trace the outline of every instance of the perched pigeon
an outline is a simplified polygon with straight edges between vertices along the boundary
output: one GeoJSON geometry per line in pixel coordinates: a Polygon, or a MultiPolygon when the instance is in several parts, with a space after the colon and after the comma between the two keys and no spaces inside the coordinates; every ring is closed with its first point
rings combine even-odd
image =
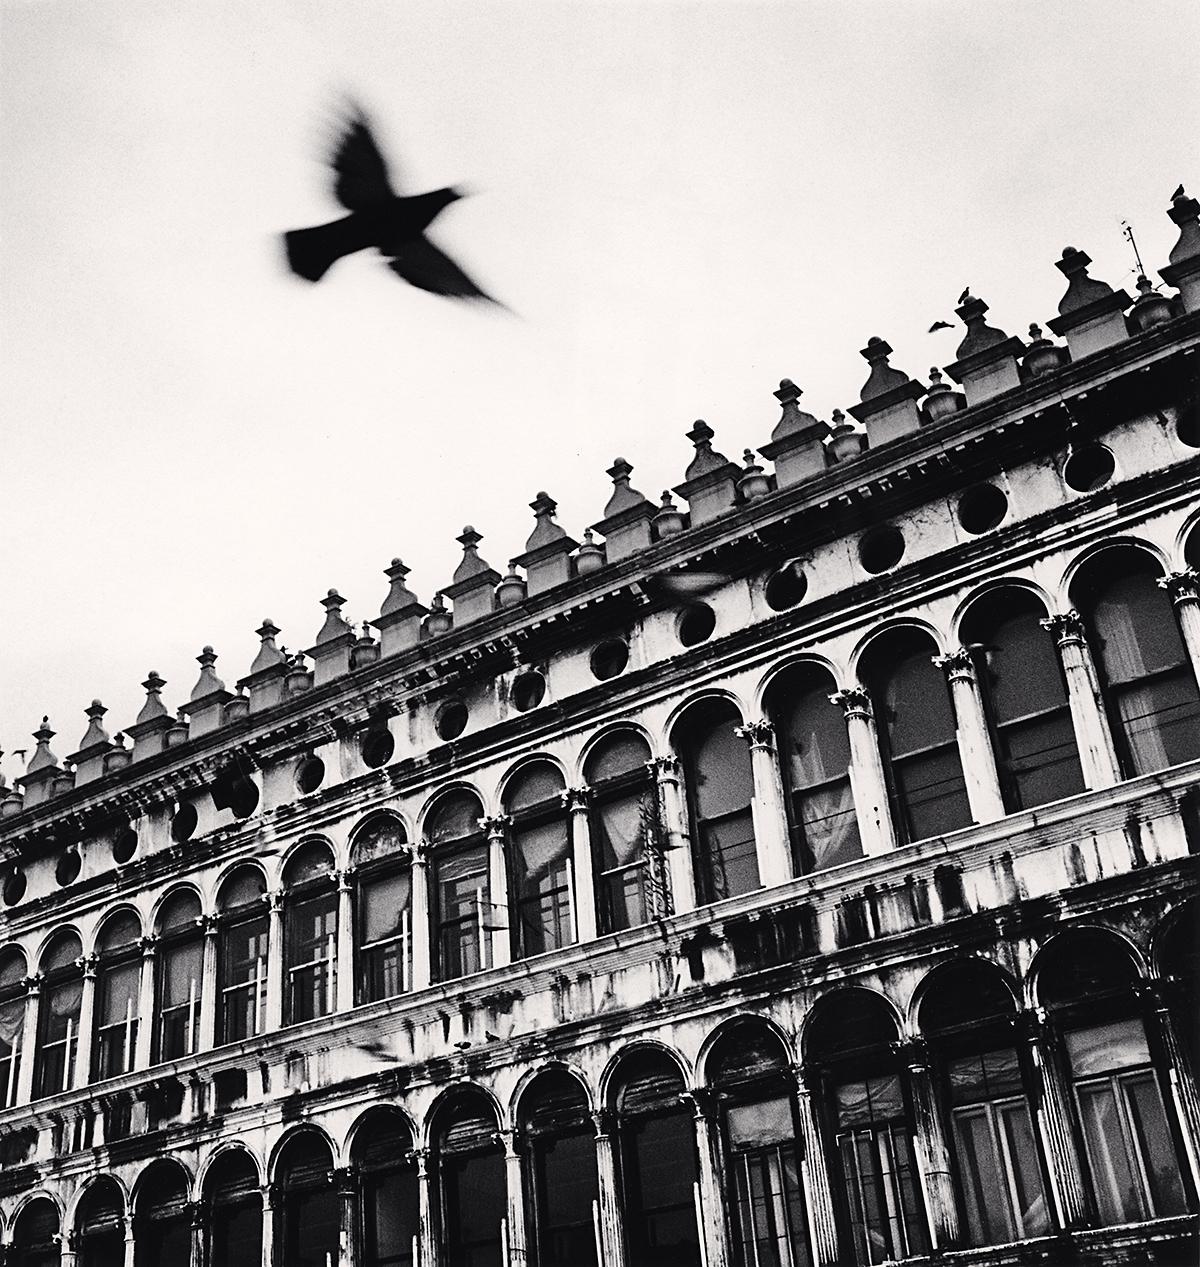
{"type": "Polygon", "coordinates": [[[1185,197],[1185,192],[1183,184],[1180,184],[1176,189],[1171,196],[1173,201],[1185,197]]]}
{"type": "Polygon", "coordinates": [[[969,288],[967,286],[959,297],[957,302],[961,305],[966,303],[971,297],[969,288]]]}
{"type": "Polygon", "coordinates": [[[289,265],[297,275],[315,283],[343,256],[372,247],[388,258],[388,266],[406,282],[433,293],[463,299],[492,300],[460,267],[425,237],[423,232],[445,207],[463,196],[456,188],[445,188],[415,196],[400,196],[394,191],[387,168],[364,114],[358,109],[341,136],[330,162],[336,174],[333,194],[351,214],[323,226],[286,232],[284,239],[289,265]]]}

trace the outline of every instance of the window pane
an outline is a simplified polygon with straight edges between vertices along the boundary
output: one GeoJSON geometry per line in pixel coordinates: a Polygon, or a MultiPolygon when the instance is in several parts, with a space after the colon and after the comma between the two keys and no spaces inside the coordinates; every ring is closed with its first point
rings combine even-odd
{"type": "Polygon", "coordinates": [[[790,1143],[794,1140],[794,1125],[790,1102],[786,1097],[749,1103],[730,1105],[725,1116],[730,1144],[735,1148],[749,1148],[783,1142],[790,1143]]]}
{"type": "Polygon", "coordinates": [[[696,1179],[694,1127],[690,1118],[683,1112],[633,1121],[622,1125],[623,1153],[623,1187],[626,1204],[624,1221],[629,1244],[629,1267],[695,1267],[700,1263],[693,1186],[696,1179]]]}
{"type": "Polygon", "coordinates": [[[1200,756],[1200,703],[1197,699],[1195,682],[1190,669],[1181,668],[1151,680],[1114,689],[1116,708],[1130,752],[1134,774],[1148,773],[1200,756]]]}
{"type": "Polygon", "coordinates": [[[735,1161],[735,1190],[738,1232],[743,1261],[761,1267],[804,1267],[809,1261],[794,1148],[772,1147],[741,1154],[735,1161]]]}
{"type": "Polygon", "coordinates": [[[506,1195],[503,1157],[494,1154],[479,1156],[444,1156],[440,1159],[445,1206],[445,1231],[450,1253],[449,1260],[456,1267],[505,1267],[501,1260],[500,1221],[505,1215],[506,1195]]]}
{"type": "Polygon", "coordinates": [[[1140,1074],[1127,1076],[1121,1080],[1135,1143],[1148,1182],[1155,1215],[1162,1216],[1185,1213],[1186,1206],[1181,1177],[1158,1086],[1154,1074],[1149,1071],[1140,1074]]]}
{"type": "Polygon", "coordinates": [[[1003,1243],[1015,1238],[1007,1195],[1008,1189],[988,1109],[982,1108],[956,1111],[953,1118],[962,1185],[971,1240],[970,1244],[978,1246],[1003,1243]]]}
{"type": "Polygon", "coordinates": [[[953,742],[955,735],[955,722],[944,672],[932,663],[933,643],[923,644],[906,654],[894,664],[885,682],[885,708],[892,756],[898,757],[953,742]]]}
{"type": "Polygon", "coordinates": [[[539,1212],[538,1241],[538,1262],[544,1267],[585,1267],[596,1262],[594,1225],[592,1215],[592,1202],[598,1198],[595,1139],[589,1132],[539,1140],[535,1146],[538,1169],[539,1212]]]}
{"type": "Polygon", "coordinates": [[[411,892],[410,873],[406,870],[365,879],[360,888],[360,915],[362,922],[361,941],[366,945],[399,936],[410,905],[411,892]]]}
{"type": "Polygon", "coordinates": [[[849,779],[845,778],[815,791],[795,793],[793,797],[793,821],[799,825],[801,839],[798,851],[801,873],[824,869],[857,859],[862,856],[858,825],[849,779]]]}
{"type": "Polygon", "coordinates": [[[1001,1106],[998,1109],[1017,1206],[1017,1219],[1021,1237],[1029,1237],[1047,1234],[1050,1230],[1049,1215],[1028,1108],[1024,1101],[1001,1106]]]}
{"type": "Polygon", "coordinates": [[[1064,1035],[1073,1075],[1078,1078],[1132,1066],[1150,1064],[1150,1055],[1143,1024],[1135,1017],[1103,1026],[1070,1032],[1064,1035]]]}
{"type": "Polygon", "coordinates": [[[261,1032],[265,1015],[267,966],[268,922],[264,916],[223,928],[220,939],[220,970],[222,989],[221,1022],[221,1042],[237,1041],[261,1032]]]}
{"type": "Polygon", "coordinates": [[[901,759],[894,757],[892,763],[893,778],[911,840],[921,840],[953,831],[970,824],[972,820],[957,749],[956,745],[901,759]]]}
{"type": "Polygon", "coordinates": [[[438,936],[441,976],[448,979],[479,971],[485,965],[481,959],[480,935],[481,925],[486,933],[494,921],[490,905],[486,847],[479,847],[435,860],[438,909],[438,936]]]}
{"type": "Polygon", "coordinates": [[[1069,709],[1064,710],[1000,727],[998,735],[998,758],[1016,799],[1013,809],[1029,808],[1079,793],[1085,788],[1069,709]]]}
{"type": "Polygon", "coordinates": [[[747,810],[715,822],[706,822],[701,825],[701,843],[712,899],[717,900],[750,892],[759,887],[757,859],[751,813],[747,810]]]}
{"type": "MultiPolygon", "coordinates": [[[[1066,692],[1053,640],[1038,622],[1046,614],[1036,600],[1029,597],[1029,609],[1000,622],[984,635],[988,645],[986,651],[987,683],[996,721],[1002,725],[1022,717],[1067,704],[1066,692]]],[[[1023,600],[1014,596],[1016,603],[1023,600]]]]}
{"type": "Polygon", "coordinates": [[[325,1267],[338,1262],[339,1244],[337,1194],[330,1188],[291,1192],[284,1196],[284,1261],[291,1267],[325,1267]]]}
{"type": "Polygon", "coordinates": [[[1113,1084],[1106,1082],[1079,1088],[1079,1100],[1088,1158],[1097,1203],[1103,1224],[1112,1224],[1140,1220],[1148,1215],[1129,1155],[1119,1116],[1113,1084]]]}
{"type": "Polygon", "coordinates": [[[717,817],[748,807],[754,793],[748,746],[735,732],[736,721],[731,718],[714,724],[693,750],[691,763],[695,802],[700,818],[705,819],[717,817]]]}

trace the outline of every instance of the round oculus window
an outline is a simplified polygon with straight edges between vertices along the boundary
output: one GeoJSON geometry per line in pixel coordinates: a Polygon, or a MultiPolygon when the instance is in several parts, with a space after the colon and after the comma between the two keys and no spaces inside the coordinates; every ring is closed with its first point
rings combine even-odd
{"type": "Polygon", "coordinates": [[[995,485],[983,483],[966,490],[959,499],[958,514],[960,523],[965,530],[973,535],[980,535],[993,529],[1003,521],[1008,509],[1008,499],[1004,492],[995,485]]]}
{"type": "Polygon", "coordinates": [[[81,859],[79,853],[73,849],[68,849],[59,857],[55,870],[56,882],[61,886],[66,886],[76,881],[81,869],[81,859]]]}
{"type": "Polygon", "coordinates": [[[177,808],[170,821],[170,832],[173,842],[182,843],[190,839],[195,832],[198,824],[198,814],[195,806],[190,803],[183,803],[177,808]]]}
{"type": "Polygon", "coordinates": [[[682,645],[689,647],[702,643],[710,637],[715,629],[716,619],[713,609],[704,603],[695,603],[684,609],[678,617],[676,628],[678,638],[682,645]]]}
{"type": "Polygon", "coordinates": [[[768,606],[774,611],[783,611],[796,606],[803,601],[807,591],[807,578],[797,562],[790,562],[769,577],[765,586],[765,596],[768,606]]]}
{"type": "Polygon", "coordinates": [[[364,764],[373,769],[382,767],[390,761],[394,753],[395,743],[390,731],[383,727],[369,730],[362,738],[360,751],[364,764]]]}
{"type": "Polygon", "coordinates": [[[1086,493],[1098,490],[1110,481],[1115,471],[1115,460],[1110,450],[1099,444],[1083,445],[1071,454],[1063,468],[1063,477],[1068,486],[1076,492],[1086,493]]]}
{"type": "Polygon", "coordinates": [[[259,803],[260,795],[257,785],[250,779],[241,779],[234,784],[231,790],[229,806],[235,818],[242,820],[252,816],[259,803]]]}
{"type": "Polygon", "coordinates": [[[621,674],[627,666],[629,655],[628,644],[622,639],[608,639],[595,646],[590,657],[590,666],[592,674],[600,681],[610,680],[621,674]]]}
{"type": "Polygon", "coordinates": [[[536,708],[544,700],[546,685],[545,678],[541,672],[532,670],[520,674],[513,682],[511,696],[514,707],[519,711],[526,712],[536,708]]]}
{"type": "Polygon", "coordinates": [[[119,829],[114,836],[111,848],[111,854],[114,862],[119,865],[123,865],[131,860],[137,850],[138,838],[136,831],[131,827],[127,826],[119,829]]]}
{"type": "Polygon", "coordinates": [[[1200,448],[1200,400],[1194,400],[1190,405],[1181,408],[1176,426],[1177,435],[1181,442],[1192,448],[1200,448]]]}
{"type": "Polygon", "coordinates": [[[18,867],[14,867],[5,877],[3,882],[2,895],[4,903],[9,906],[17,904],[25,894],[27,883],[24,871],[18,867]]]}
{"type": "Polygon", "coordinates": [[[465,704],[460,701],[450,701],[440,708],[435,718],[435,731],[443,741],[450,741],[460,736],[466,728],[470,714],[465,704]]]}
{"type": "Polygon", "coordinates": [[[905,550],[905,543],[903,535],[899,529],[892,525],[883,525],[869,531],[860,539],[858,549],[860,562],[867,573],[880,574],[896,566],[903,557],[905,550]]]}
{"type": "Polygon", "coordinates": [[[315,755],[309,755],[301,760],[296,771],[296,785],[300,793],[306,795],[315,791],[322,785],[325,775],[325,766],[323,761],[315,755]]]}

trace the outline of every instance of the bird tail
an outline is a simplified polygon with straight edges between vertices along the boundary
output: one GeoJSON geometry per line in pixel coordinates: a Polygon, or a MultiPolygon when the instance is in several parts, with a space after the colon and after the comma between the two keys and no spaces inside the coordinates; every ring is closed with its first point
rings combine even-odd
{"type": "Polygon", "coordinates": [[[312,282],[318,282],[333,264],[344,255],[368,245],[367,241],[359,239],[359,235],[350,233],[352,216],[341,220],[312,228],[289,231],[283,235],[289,265],[295,274],[312,282]]]}

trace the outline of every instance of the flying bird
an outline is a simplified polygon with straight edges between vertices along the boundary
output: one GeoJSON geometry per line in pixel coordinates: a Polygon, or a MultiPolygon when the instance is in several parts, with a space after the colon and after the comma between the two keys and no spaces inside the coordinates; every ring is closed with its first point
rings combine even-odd
{"type": "Polygon", "coordinates": [[[928,333],[933,333],[939,330],[953,328],[951,323],[940,320],[934,322],[929,329],[928,333]]]}
{"type": "Polygon", "coordinates": [[[423,290],[448,297],[494,301],[461,268],[424,235],[424,231],[446,207],[464,195],[452,186],[413,196],[398,195],[364,112],[356,108],[329,159],[335,173],[334,196],[351,214],[330,223],[311,228],[289,231],[283,235],[289,265],[298,276],[317,283],[334,263],[345,256],[372,247],[388,258],[388,265],[400,278],[423,290]]]}

